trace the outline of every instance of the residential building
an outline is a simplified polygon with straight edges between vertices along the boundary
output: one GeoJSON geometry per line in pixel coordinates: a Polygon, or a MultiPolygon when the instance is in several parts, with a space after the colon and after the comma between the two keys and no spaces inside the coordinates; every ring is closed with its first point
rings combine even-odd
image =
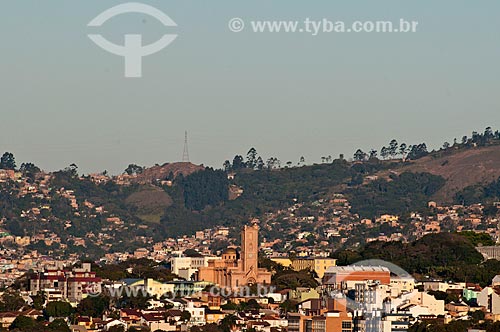
{"type": "Polygon", "coordinates": [[[81,268],[74,268],[70,271],[61,268],[56,266],[46,268],[45,270],[34,275],[30,281],[30,295],[36,295],[40,292],[44,293],[53,300],[58,299],[68,300],[72,302],[78,302],[84,298],[89,294],[98,294],[102,292],[101,278],[96,277],[95,272],[91,272],[91,263],[83,263],[81,268]]]}

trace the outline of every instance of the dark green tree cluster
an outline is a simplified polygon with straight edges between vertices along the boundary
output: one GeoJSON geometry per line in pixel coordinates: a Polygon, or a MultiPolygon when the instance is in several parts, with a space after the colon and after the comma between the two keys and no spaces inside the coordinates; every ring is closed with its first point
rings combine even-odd
{"type": "Polygon", "coordinates": [[[22,163],[19,170],[23,173],[23,175],[33,179],[36,175],[37,174],[41,171],[39,167],[32,163],[28,162],[29,163],[22,163]]]}
{"type": "Polygon", "coordinates": [[[483,203],[495,201],[500,199],[500,178],[486,185],[475,185],[469,186],[458,192],[455,196],[455,202],[462,204],[468,205],[478,203],[483,203]]]}
{"type": "Polygon", "coordinates": [[[484,146],[497,143],[500,141],[500,131],[497,130],[493,132],[492,127],[486,127],[483,133],[479,133],[475,131],[471,133],[471,137],[463,136],[461,141],[462,145],[467,146],[484,146]]]}
{"type": "MultiPolygon", "coordinates": [[[[379,155],[384,159],[394,159],[399,156],[404,159],[415,160],[428,155],[427,145],[423,143],[412,145],[408,145],[405,143],[398,144],[397,139],[392,139],[388,145],[381,148],[380,153],[374,149],[367,153],[360,149],[355,152],[353,157],[355,161],[363,161],[375,158],[379,155]]],[[[444,141],[441,151],[445,151],[452,147],[457,148],[466,148],[478,146],[485,146],[499,143],[500,139],[500,130],[493,131],[491,127],[487,127],[483,133],[473,132],[471,137],[465,136],[462,137],[461,144],[455,137],[453,144],[444,141]]]]}
{"type": "Polygon", "coordinates": [[[5,152],[0,158],[0,169],[9,170],[15,170],[16,168],[16,163],[15,158],[13,154],[9,152],[5,152]]]}
{"type": "Polygon", "coordinates": [[[412,145],[411,147],[408,154],[408,159],[412,160],[416,160],[421,158],[424,157],[429,154],[427,150],[427,147],[425,143],[420,143],[422,144],[412,145]]]}
{"type": "Polygon", "coordinates": [[[96,317],[101,317],[109,308],[110,303],[110,299],[103,295],[93,297],[87,297],[79,302],[78,307],[77,305],[76,311],[79,315],[83,316],[96,317]]]}
{"type": "Polygon", "coordinates": [[[228,200],[229,192],[229,184],[226,173],[220,170],[215,170],[211,168],[206,168],[205,170],[196,172],[183,179],[181,183],[184,194],[184,203],[186,208],[192,210],[200,211],[209,206],[215,206],[228,200]]]}
{"type": "Polygon", "coordinates": [[[280,167],[280,162],[277,158],[273,157],[269,158],[265,163],[261,156],[259,156],[255,148],[251,147],[246,156],[246,162],[244,157],[240,155],[236,155],[233,159],[232,163],[228,160],[224,161],[223,168],[226,172],[231,171],[235,171],[244,169],[257,170],[261,170],[265,168],[271,169],[280,167]]]}
{"type": "Polygon", "coordinates": [[[432,195],[438,191],[445,183],[444,178],[428,173],[414,173],[406,172],[399,175],[391,175],[391,181],[380,179],[373,181],[366,185],[347,190],[352,206],[352,212],[357,213],[361,216],[369,218],[386,213],[395,214],[402,214],[406,212],[418,210],[424,208],[432,195]]]}
{"type": "Polygon", "coordinates": [[[259,218],[270,212],[289,207],[295,198],[299,202],[311,203],[322,198],[335,187],[347,183],[355,175],[361,174],[361,176],[371,174],[381,169],[388,168],[386,164],[375,161],[356,165],[352,165],[343,159],[336,159],[331,164],[318,164],[301,167],[286,168],[271,172],[264,171],[260,172],[246,171],[239,172],[233,181],[239,187],[243,188],[243,193],[237,200],[232,200],[203,211],[191,211],[183,206],[184,199],[181,186],[181,179],[176,180],[177,185],[165,189],[175,202],[167,209],[161,223],[161,227],[164,235],[173,236],[184,234],[193,234],[194,231],[220,225],[239,227],[247,222],[251,218],[259,218]]]}
{"type": "Polygon", "coordinates": [[[144,170],[145,168],[141,166],[139,166],[135,164],[131,164],[125,169],[124,173],[128,174],[129,175],[136,175],[141,174],[144,170]]]}
{"type": "Polygon", "coordinates": [[[18,293],[14,292],[5,292],[0,298],[0,312],[13,311],[17,311],[23,308],[25,304],[25,302],[21,296],[18,293]]]}
{"type": "Polygon", "coordinates": [[[176,278],[180,278],[176,275],[171,273],[169,269],[165,268],[164,264],[153,261],[145,258],[139,259],[131,259],[115,264],[99,265],[93,264],[92,269],[98,277],[115,281],[128,278],[146,279],[151,278],[163,282],[173,281],[176,278]]]}
{"type": "Polygon", "coordinates": [[[47,303],[46,307],[44,310],[44,314],[47,318],[52,317],[58,318],[69,317],[73,312],[73,308],[68,302],[58,301],[53,301],[48,303],[47,303]]]}
{"type": "Polygon", "coordinates": [[[414,145],[408,145],[404,143],[399,144],[396,139],[392,139],[389,143],[387,147],[383,146],[380,150],[380,154],[376,149],[372,149],[367,153],[360,149],[355,152],[353,157],[355,161],[363,161],[376,159],[378,155],[384,159],[396,159],[398,156],[404,159],[409,159],[413,160],[418,159],[428,154],[427,147],[425,143],[418,144],[414,145]]]}
{"type": "Polygon", "coordinates": [[[26,316],[18,316],[9,327],[9,330],[15,332],[70,332],[68,324],[62,319],[56,319],[54,320],[46,326],[42,322],[26,316]]]}
{"type": "Polygon", "coordinates": [[[295,271],[290,268],[283,266],[265,257],[259,257],[259,266],[265,268],[269,271],[273,272],[272,280],[271,281],[273,286],[276,286],[278,290],[289,289],[295,289],[298,287],[309,287],[314,288],[318,286],[318,282],[314,279],[317,277],[313,272],[309,270],[295,271]]]}
{"type": "Polygon", "coordinates": [[[494,246],[495,242],[488,233],[480,233],[473,231],[463,231],[459,233],[460,235],[465,237],[475,246],[481,245],[484,246],[494,246]]]}

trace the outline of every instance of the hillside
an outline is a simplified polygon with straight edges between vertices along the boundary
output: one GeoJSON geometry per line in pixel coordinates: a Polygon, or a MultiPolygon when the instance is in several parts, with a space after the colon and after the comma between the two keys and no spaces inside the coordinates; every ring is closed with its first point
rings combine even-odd
{"type": "MultiPolygon", "coordinates": [[[[16,170],[13,154],[5,154],[3,164],[11,168],[0,172],[0,230],[5,236],[32,237],[32,243],[25,249],[43,252],[79,253],[83,245],[86,254],[96,256],[108,251],[131,250],[171,237],[194,234],[197,230],[226,226],[233,230],[255,218],[261,221],[263,238],[283,240],[276,246],[284,246],[287,241],[296,247],[304,243],[316,243],[322,246],[353,246],[367,238],[400,233],[411,237],[413,231],[408,227],[411,211],[426,215],[434,213],[426,205],[431,200],[445,202],[488,203],[500,198],[500,181],[493,182],[500,177],[500,134],[495,133],[495,138],[485,139],[486,135],[477,135],[463,143],[428,153],[423,143],[407,155],[411,160],[404,162],[394,154],[384,160],[357,153],[360,158],[353,163],[341,158],[318,164],[295,167],[280,167],[276,158],[269,158],[267,165],[254,161],[261,159],[253,148],[250,160],[245,162],[241,156],[225,163],[225,170],[216,170],[188,163],[169,163],[148,168],[133,167],[134,172],[111,178],[105,174],[88,176],[79,176],[76,164],[54,173],[43,173],[33,164],[24,164],[16,170]],[[352,226],[364,219],[374,220],[384,214],[392,214],[400,217],[401,225],[352,226]],[[239,189],[238,197],[229,196],[230,187],[239,189]],[[304,233],[300,241],[295,238],[296,233],[304,233]],[[345,237],[348,242],[339,242],[338,237],[345,237]]],[[[495,208],[485,210],[492,215],[496,213],[495,208]]],[[[442,225],[451,229],[454,225],[442,225]]]]}
{"type": "MultiPolygon", "coordinates": [[[[429,173],[443,177],[446,181],[443,187],[434,194],[433,199],[439,202],[446,203],[452,202],[455,194],[460,191],[469,186],[479,184],[485,185],[500,178],[500,145],[492,145],[494,146],[478,147],[446,151],[446,153],[434,153],[420,159],[416,160],[405,166],[401,166],[391,169],[399,173],[406,172],[424,172],[429,173]]],[[[378,174],[384,176],[388,172],[378,174]]]]}
{"type": "Polygon", "coordinates": [[[144,184],[148,184],[160,179],[162,180],[167,178],[170,174],[174,178],[180,175],[187,176],[193,173],[204,169],[204,165],[197,165],[187,162],[176,162],[174,163],[168,163],[161,165],[156,165],[149,168],[145,168],[142,172],[132,179],[132,183],[144,184]]]}
{"type": "Polygon", "coordinates": [[[159,223],[165,211],[165,209],[172,205],[173,202],[170,196],[162,189],[151,185],[152,186],[147,186],[130,194],[125,200],[126,203],[136,209],[136,214],[142,221],[155,223],[159,223]]]}

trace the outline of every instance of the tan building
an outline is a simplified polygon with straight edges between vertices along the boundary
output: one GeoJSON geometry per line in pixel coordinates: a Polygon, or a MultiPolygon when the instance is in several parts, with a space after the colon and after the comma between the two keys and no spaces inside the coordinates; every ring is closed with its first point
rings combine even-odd
{"type": "Polygon", "coordinates": [[[308,258],[304,259],[294,259],[292,262],[292,268],[296,271],[307,269],[315,271],[319,278],[323,278],[324,275],[328,268],[336,266],[336,259],[330,258],[308,258]]]}
{"type": "Polygon", "coordinates": [[[198,281],[205,281],[217,284],[222,287],[235,288],[242,286],[254,284],[270,284],[271,280],[271,273],[264,269],[258,267],[258,231],[259,229],[257,225],[245,226],[241,234],[242,238],[241,254],[239,258],[236,250],[231,248],[226,250],[223,254],[221,260],[217,260],[209,261],[207,267],[200,267],[198,273],[198,281]]]}
{"type": "Polygon", "coordinates": [[[326,271],[331,267],[336,266],[336,259],[330,258],[320,257],[315,258],[298,258],[294,259],[286,258],[272,258],[271,260],[286,267],[291,267],[294,271],[309,270],[316,272],[319,278],[323,278],[326,271]]]}

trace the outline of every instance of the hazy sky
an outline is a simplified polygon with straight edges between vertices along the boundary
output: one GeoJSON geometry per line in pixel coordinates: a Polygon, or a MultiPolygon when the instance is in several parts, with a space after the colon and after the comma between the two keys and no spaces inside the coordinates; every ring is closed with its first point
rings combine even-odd
{"type": "Polygon", "coordinates": [[[358,148],[379,148],[393,138],[412,144],[424,141],[432,148],[487,126],[500,128],[500,38],[499,1],[385,1],[368,1],[218,0],[141,1],[165,11],[179,26],[166,28],[154,18],[141,14],[129,14],[114,18],[99,28],[89,28],[86,24],[104,10],[125,1],[81,0],[3,0],[0,5],[0,152],[12,151],[19,162],[33,161],[45,170],[57,170],[75,162],[84,173],[106,170],[119,174],[130,162],[148,166],[158,163],[177,161],[182,158],[184,130],[188,130],[191,162],[219,167],[236,154],[245,154],[252,145],[266,158],[272,155],[283,161],[297,161],[303,155],[308,163],[320,161],[322,156],[344,154],[349,157],[358,148]],[[315,36],[298,33],[255,33],[245,30],[239,33],[228,31],[227,23],[234,16],[246,20],[297,20],[326,18],[330,20],[414,20],[419,22],[418,33],[395,34],[385,33],[326,33],[315,36]],[[125,33],[141,33],[146,43],[154,42],[166,33],[177,33],[179,38],[164,50],[143,59],[143,77],[139,79],[124,78],[123,58],[108,53],[98,47],[86,36],[90,33],[99,33],[116,44],[122,44],[125,33]]]}

